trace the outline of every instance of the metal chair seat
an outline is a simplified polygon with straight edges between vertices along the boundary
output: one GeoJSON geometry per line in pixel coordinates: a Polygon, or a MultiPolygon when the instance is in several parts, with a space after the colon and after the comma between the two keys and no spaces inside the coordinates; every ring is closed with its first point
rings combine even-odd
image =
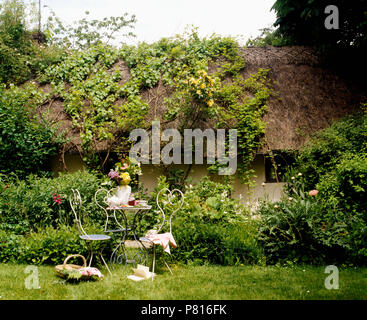
{"type": "Polygon", "coordinates": [[[87,234],[85,235],[81,235],[80,238],[84,240],[99,241],[109,240],[111,237],[107,235],[97,234],[87,234]]]}
{"type": "Polygon", "coordinates": [[[105,230],[106,233],[114,233],[121,232],[130,231],[131,229],[129,228],[125,229],[127,228],[122,228],[120,229],[115,229],[105,230]]]}
{"type": "Polygon", "coordinates": [[[140,237],[139,239],[140,241],[149,242],[153,243],[151,240],[145,237],[140,237]]]}

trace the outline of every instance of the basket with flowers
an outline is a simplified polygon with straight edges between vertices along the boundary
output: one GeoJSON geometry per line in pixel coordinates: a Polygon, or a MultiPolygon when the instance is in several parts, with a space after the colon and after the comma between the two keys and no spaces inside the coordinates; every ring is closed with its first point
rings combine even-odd
{"type": "Polygon", "coordinates": [[[57,265],[55,268],[57,273],[60,277],[64,278],[68,281],[89,280],[95,280],[100,279],[104,277],[100,271],[96,268],[91,267],[87,267],[86,260],[84,256],[78,254],[68,255],[67,257],[62,265],[57,265]],[[74,257],[80,257],[83,261],[83,266],[72,264],[67,263],[69,259],[74,257]]]}

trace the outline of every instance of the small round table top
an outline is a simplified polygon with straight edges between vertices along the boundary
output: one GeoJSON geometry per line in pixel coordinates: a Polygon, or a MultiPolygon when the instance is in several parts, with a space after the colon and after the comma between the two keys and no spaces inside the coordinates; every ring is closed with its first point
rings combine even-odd
{"type": "Polygon", "coordinates": [[[101,234],[89,234],[85,235],[81,235],[80,238],[84,240],[90,240],[94,241],[93,240],[97,241],[108,240],[111,238],[110,236],[101,234]]]}
{"type": "Polygon", "coordinates": [[[152,208],[152,206],[131,206],[127,205],[125,206],[115,206],[105,208],[108,210],[148,210],[152,208]]]}

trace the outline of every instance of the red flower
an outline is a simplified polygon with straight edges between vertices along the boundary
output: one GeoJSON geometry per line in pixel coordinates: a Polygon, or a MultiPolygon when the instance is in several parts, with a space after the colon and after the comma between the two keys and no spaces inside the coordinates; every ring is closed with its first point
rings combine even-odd
{"type": "Polygon", "coordinates": [[[52,198],[55,203],[61,204],[62,200],[61,202],[61,196],[56,193],[53,193],[53,197],[52,198]]]}

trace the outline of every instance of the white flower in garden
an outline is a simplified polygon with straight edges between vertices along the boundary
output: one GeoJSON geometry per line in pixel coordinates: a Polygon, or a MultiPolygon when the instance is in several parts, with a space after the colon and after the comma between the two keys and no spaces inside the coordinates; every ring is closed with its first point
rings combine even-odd
{"type": "Polygon", "coordinates": [[[274,205],[274,208],[278,208],[278,206],[276,205],[274,205]]]}
{"type": "Polygon", "coordinates": [[[302,173],[298,173],[298,176],[302,176],[302,173]]]}
{"type": "Polygon", "coordinates": [[[293,180],[295,180],[295,177],[293,176],[290,178],[293,180]]]}
{"type": "Polygon", "coordinates": [[[289,197],[288,200],[292,201],[294,199],[291,197],[289,197]]]}
{"type": "Polygon", "coordinates": [[[266,184],[264,181],[262,184],[263,188],[266,184]]]}

